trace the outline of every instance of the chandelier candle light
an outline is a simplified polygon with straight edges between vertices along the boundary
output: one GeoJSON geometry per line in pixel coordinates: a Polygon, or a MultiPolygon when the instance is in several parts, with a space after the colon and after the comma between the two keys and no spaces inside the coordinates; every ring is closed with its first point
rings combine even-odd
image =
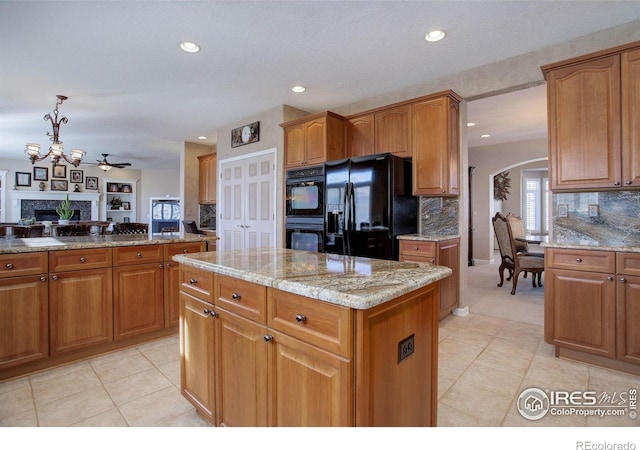
{"type": "Polygon", "coordinates": [[[57,101],[53,112],[53,116],[48,112],[44,117],[44,121],[48,120],[52,123],[53,134],[47,133],[52,143],[47,154],[40,154],[40,144],[27,143],[25,152],[28,154],[29,158],[33,164],[50,156],[53,165],[57,165],[61,158],[78,168],[85,153],[82,149],[75,149],[71,150],[71,158],[64,154],[62,142],[59,138],[59,133],[60,125],[68,122],[68,118],[64,116],[59,118],[59,112],[58,108],[68,97],[61,95],[57,95],[57,101]]]}

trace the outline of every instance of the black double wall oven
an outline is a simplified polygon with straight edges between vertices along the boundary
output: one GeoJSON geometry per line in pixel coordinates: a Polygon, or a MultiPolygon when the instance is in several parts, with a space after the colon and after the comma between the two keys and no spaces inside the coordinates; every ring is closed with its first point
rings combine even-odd
{"type": "Polygon", "coordinates": [[[286,247],[291,249],[318,252],[324,252],[324,230],[325,202],[324,198],[325,190],[325,170],[324,165],[292,169],[288,170],[285,177],[286,193],[285,201],[286,219],[285,223],[286,239],[286,247]]]}

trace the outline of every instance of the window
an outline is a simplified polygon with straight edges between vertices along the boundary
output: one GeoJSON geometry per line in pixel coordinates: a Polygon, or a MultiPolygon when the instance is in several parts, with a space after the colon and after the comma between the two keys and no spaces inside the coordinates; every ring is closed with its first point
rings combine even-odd
{"type": "Polygon", "coordinates": [[[528,234],[543,235],[547,235],[549,231],[549,209],[550,197],[548,177],[548,170],[530,170],[526,171],[522,171],[522,217],[526,230],[528,234]]]}

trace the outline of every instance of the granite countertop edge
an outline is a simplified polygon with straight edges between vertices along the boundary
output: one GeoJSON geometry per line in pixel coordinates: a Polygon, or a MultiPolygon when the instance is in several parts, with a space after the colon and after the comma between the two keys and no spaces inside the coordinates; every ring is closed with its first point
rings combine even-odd
{"type": "Polygon", "coordinates": [[[396,239],[403,240],[428,241],[433,241],[437,242],[460,238],[459,234],[442,235],[438,235],[426,234],[415,233],[415,234],[398,235],[396,239]]]}
{"type": "Polygon", "coordinates": [[[602,243],[598,241],[584,240],[566,240],[568,241],[543,242],[539,245],[544,248],[558,248],[582,250],[608,251],[640,253],[640,243],[631,244],[617,243],[602,243]]]}
{"type": "Polygon", "coordinates": [[[198,258],[212,258],[202,253],[194,253],[186,255],[179,254],[172,257],[174,261],[184,265],[227,276],[315,299],[355,309],[366,310],[438,281],[452,274],[452,270],[446,267],[420,263],[401,263],[393,261],[393,270],[381,270],[369,275],[363,275],[355,273],[330,273],[285,275],[281,276],[262,273],[260,271],[248,270],[228,266],[198,258]]]}

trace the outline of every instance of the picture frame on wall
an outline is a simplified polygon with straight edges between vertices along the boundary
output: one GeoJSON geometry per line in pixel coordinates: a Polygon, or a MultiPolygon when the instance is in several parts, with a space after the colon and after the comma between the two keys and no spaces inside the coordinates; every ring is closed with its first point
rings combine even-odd
{"type": "Polygon", "coordinates": [[[48,181],[48,168],[46,167],[34,167],[33,170],[33,179],[36,181],[48,181]]]}
{"type": "Polygon", "coordinates": [[[97,190],[98,188],[98,177],[92,177],[89,176],[85,177],[85,189],[90,190],[97,190]]]}
{"type": "Polygon", "coordinates": [[[231,130],[231,146],[232,148],[257,142],[260,140],[260,122],[254,122],[231,130]]]}
{"type": "Polygon", "coordinates": [[[123,220],[124,223],[128,223],[130,222],[130,218],[128,217],[124,217],[123,220]]]}
{"type": "Polygon", "coordinates": [[[83,181],[83,171],[81,170],[72,170],[74,169],[70,170],[70,181],[73,183],[82,183],[83,181]]]}
{"type": "Polygon", "coordinates": [[[51,182],[51,190],[54,191],[67,191],[68,189],[68,181],[66,180],[56,180],[52,179],[51,182]]]}
{"type": "Polygon", "coordinates": [[[23,186],[30,187],[31,185],[31,173],[21,172],[16,172],[15,175],[15,185],[18,186],[23,186]]]}
{"type": "Polygon", "coordinates": [[[52,178],[66,178],[67,176],[67,166],[65,165],[54,165],[52,169],[52,178]]]}
{"type": "Polygon", "coordinates": [[[123,209],[126,210],[130,210],[131,208],[130,202],[122,202],[123,209]]]}

